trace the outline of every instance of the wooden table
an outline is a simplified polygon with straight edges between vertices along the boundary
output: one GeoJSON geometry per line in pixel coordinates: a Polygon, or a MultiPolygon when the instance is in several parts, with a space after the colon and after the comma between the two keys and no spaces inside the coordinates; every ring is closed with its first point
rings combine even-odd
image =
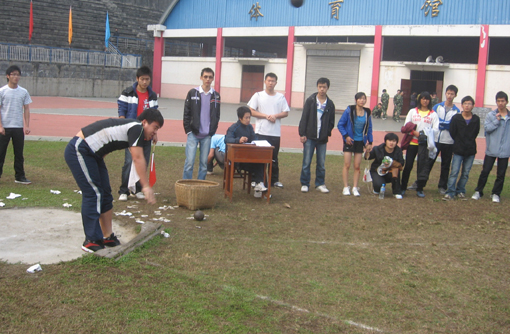
{"type": "MultiPolygon", "coordinates": [[[[225,160],[224,187],[225,197],[229,197],[232,202],[233,188],[233,182],[235,169],[234,164],[237,163],[261,163],[269,165],[269,174],[267,180],[269,180],[266,194],[268,205],[270,201],[272,166],[272,159],[274,147],[273,146],[265,147],[258,146],[251,144],[227,144],[225,160]]],[[[266,174],[264,170],[264,180],[266,174]]]]}

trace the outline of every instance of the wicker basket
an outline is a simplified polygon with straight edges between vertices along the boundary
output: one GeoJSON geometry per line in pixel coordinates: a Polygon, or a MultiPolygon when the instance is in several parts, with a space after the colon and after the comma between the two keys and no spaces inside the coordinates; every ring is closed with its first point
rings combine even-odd
{"type": "Polygon", "coordinates": [[[219,184],[217,182],[202,180],[178,180],[175,184],[175,191],[178,206],[184,206],[191,210],[210,208],[214,207],[219,196],[218,191],[219,184]]]}

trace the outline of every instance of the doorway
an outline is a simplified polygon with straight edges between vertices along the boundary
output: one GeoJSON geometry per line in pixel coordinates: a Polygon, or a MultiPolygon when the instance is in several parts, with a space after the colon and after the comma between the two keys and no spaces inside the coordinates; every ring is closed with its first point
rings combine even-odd
{"type": "Polygon", "coordinates": [[[241,94],[240,101],[243,102],[248,102],[255,93],[263,90],[264,86],[264,66],[252,65],[243,65],[242,72],[241,94]]]}
{"type": "Polygon", "coordinates": [[[418,94],[424,91],[431,93],[436,91],[438,101],[442,101],[442,92],[443,88],[444,72],[424,71],[411,71],[411,79],[401,79],[401,89],[404,93],[403,106],[401,115],[407,115],[410,108],[411,96],[414,91],[418,94]]]}

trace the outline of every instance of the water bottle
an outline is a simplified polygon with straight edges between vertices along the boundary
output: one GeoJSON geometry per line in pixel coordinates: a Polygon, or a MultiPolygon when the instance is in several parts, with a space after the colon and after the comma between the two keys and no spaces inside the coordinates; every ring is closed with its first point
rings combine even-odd
{"type": "Polygon", "coordinates": [[[385,184],[382,184],[382,185],[380,189],[379,195],[379,199],[384,199],[385,191],[385,184]]]}

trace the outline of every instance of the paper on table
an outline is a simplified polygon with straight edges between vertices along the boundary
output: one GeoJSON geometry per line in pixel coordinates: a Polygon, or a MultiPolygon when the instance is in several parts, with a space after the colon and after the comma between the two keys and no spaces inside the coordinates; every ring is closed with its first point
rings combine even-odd
{"type": "Polygon", "coordinates": [[[265,147],[269,147],[272,145],[266,140],[255,140],[251,142],[253,143],[257,146],[265,147]]]}

